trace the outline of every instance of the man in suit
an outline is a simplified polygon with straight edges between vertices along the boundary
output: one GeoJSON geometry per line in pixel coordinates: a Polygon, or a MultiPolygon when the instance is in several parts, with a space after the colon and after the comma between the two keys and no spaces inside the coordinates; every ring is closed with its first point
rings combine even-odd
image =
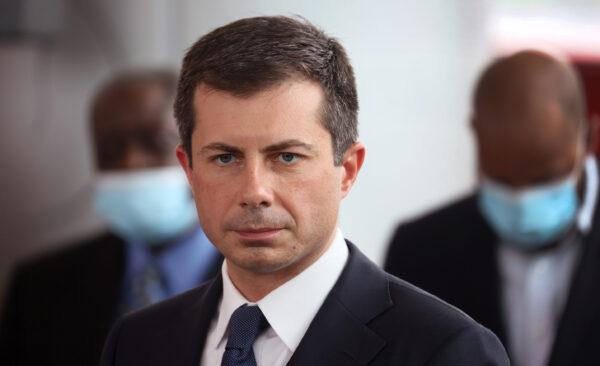
{"type": "Polygon", "coordinates": [[[193,191],[201,224],[210,240],[226,258],[220,274],[213,281],[177,297],[126,316],[112,329],[103,354],[103,365],[377,365],[506,365],[506,354],[495,336],[458,310],[432,296],[380,270],[343,237],[337,226],[340,201],[348,194],[364,161],[365,148],[357,139],[357,96],[352,68],[341,45],[307,22],[285,17],[246,18],[214,30],[195,43],[184,58],[175,107],[182,142],[176,153],[193,191]]]}
{"type": "Polygon", "coordinates": [[[475,90],[472,123],[478,150],[480,181],[477,192],[420,218],[399,226],[391,243],[385,267],[389,272],[404,278],[458,307],[499,335],[508,349],[513,364],[519,366],[564,365],[588,365],[600,363],[600,317],[600,297],[596,288],[600,280],[600,225],[598,211],[598,168],[593,153],[594,133],[587,123],[582,90],[576,74],[568,64],[541,52],[523,51],[494,61],[483,73],[475,90]]]}
{"type": "Polygon", "coordinates": [[[113,322],[122,314],[192,288],[216,274],[221,263],[220,256],[199,227],[194,204],[185,176],[177,165],[173,152],[177,144],[177,134],[171,106],[175,94],[176,78],[171,71],[150,70],[120,74],[101,86],[92,104],[91,123],[99,173],[95,196],[96,207],[108,223],[109,231],[23,263],[15,271],[0,325],[0,365],[98,365],[103,344],[113,322]]]}

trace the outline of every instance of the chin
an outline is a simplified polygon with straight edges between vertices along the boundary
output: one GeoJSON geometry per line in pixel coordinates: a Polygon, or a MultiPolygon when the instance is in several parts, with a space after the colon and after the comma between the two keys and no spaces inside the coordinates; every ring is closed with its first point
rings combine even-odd
{"type": "Polygon", "coordinates": [[[263,247],[253,247],[251,248],[242,249],[247,253],[244,253],[240,256],[234,256],[237,258],[231,258],[234,263],[245,270],[254,273],[264,274],[275,273],[293,265],[294,259],[287,256],[276,255],[280,253],[274,253],[274,249],[263,247]]]}

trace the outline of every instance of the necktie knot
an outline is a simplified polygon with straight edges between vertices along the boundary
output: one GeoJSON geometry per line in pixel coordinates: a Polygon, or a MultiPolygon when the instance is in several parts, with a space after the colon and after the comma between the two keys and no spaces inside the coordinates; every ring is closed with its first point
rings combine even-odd
{"type": "Polygon", "coordinates": [[[256,339],[260,334],[267,327],[268,323],[258,306],[253,306],[243,305],[234,311],[230,319],[228,327],[228,339],[222,361],[222,366],[245,365],[256,365],[253,349],[252,347],[256,339]]]}

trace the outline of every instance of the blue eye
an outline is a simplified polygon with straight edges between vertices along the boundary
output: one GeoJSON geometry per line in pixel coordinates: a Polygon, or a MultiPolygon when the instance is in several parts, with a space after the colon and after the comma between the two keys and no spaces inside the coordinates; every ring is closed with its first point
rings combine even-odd
{"type": "Polygon", "coordinates": [[[233,162],[235,158],[233,154],[222,154],[215,157],[215,161],[216,161],[218,165],[227,165],[233,162]]]}
{"type": "Polygon", "coordinates": [[[297,154],[291,153],[280,153],[278,157],[280,161],[286,164],[290,164],[295,162],[297,161],[299,157],[297,154]]]}

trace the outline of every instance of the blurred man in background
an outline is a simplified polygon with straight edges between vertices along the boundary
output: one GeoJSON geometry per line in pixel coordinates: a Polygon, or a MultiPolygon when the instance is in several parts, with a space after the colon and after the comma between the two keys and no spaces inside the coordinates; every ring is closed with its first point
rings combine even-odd
{"type": "Polygon", "coordinates": [[[592,155],[594,134],[587,122],[583,95],[577,75],[570,66],[548,55],[533,51],[524,51],[498,60],[486,69],[479,81],[475,92],[472,125],[476,138],[481,179],[477,192],[421,218],[398,226],[388,253],[386,270],[406,279],[462,309],[500,336],[508,347],[514,366],[565,365],[588,365],[600,363],[600,294],[597,289],[600,282],[600,216],[597,212],[598,171],[596,159],[592,155]]]}
{"type": "Polygon", "coordinates": [[[94,198],[97,210],[106,220],[109,230],[104,234],[28,262],[17,268],[8,294],[0,329],[0,365],[97,365],[105,338],[113,321],[120,315],[187,290],[215,275],[221,262],[220,256],[199,227],[194,202],[184,174],[178,166],[174,153],[178,140],[172,109],[177,77],[170,71],[155,70],[123,74],[114,78],[101,87],[92,104],[91,117],[93,138],[99,174],[94,198]]]}

